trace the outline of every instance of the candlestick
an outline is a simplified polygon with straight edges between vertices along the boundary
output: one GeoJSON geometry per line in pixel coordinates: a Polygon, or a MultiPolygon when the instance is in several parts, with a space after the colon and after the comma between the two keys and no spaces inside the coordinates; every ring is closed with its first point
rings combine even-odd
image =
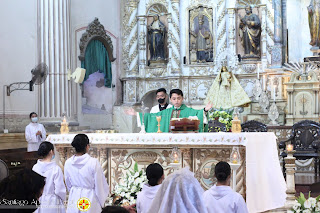
{"type": "Polygon", "coordinates": [[[266,78],[265,80],[266,76],[264,74],[263,76],[263,89],[265,92],[266,88],[266,78]]]}
{"type": "Polygon", "coordinates": [[[258,66],[257,71],[257,77],[259,80],[259,70],[260,70],[258,66]]]}
{"type": "Polygon", "coordinates": [[[274,103],[276,99],[276,86],[274,86],[274,95],[273,93],[274,99],[274,103]]]}

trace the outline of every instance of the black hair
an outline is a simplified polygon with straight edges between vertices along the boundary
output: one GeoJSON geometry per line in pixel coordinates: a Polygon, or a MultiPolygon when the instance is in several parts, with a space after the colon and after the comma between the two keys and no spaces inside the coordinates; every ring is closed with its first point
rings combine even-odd
{"type": "Polygon", "coordinates": [[[227,162],[221,161],[220,162],[216,164],[215,169],[215,175],[217,179],[219,182],[223,182],[227,180],[228,176],[230,176],[231,172],[231,168],[229,164],[227,162]]]}
{"type": "Polygon", "coordinates": [[[156,92],[156,94],[160,92],[164,92],[166,94],[167,93],[165,88],[159,88],[156,92]]]}
{"type": "Polygon", "coordinates": [[[44,157],[46,157],[52,149],[54,152],[54,148],[53,144],[47,141],[45,141],[41,143],[37,152],[39,156],[44,157]]]}
{"type": "Polygon", "coordinates": [[[33,114],[37,115],[37,113],[33,112],[31,112],[29,116],[30,120],[33,114]]]}
{"type": "Polygon", "coordinates": [[[153,186],[158,185],[158,181],[160,180],[164,173],[163,169],[161,165],[157,163],[152,163],[154,164],[150,164],[146,169],[146,175],[148,180],[148,184],[151,186],[153,186]]]}
{"type": "MultiPolygon", "coordinates": [[[[0,199],[15,200],[26,201],[30,204],[34,205],[27,209],[17,209],[17,206],[13,205],[11,209],[7,209],[3,212],[10,213],[14,212],[17,213],[23,212],[26,213],[30,213],[34,212],[37,208],[34,201],[37,201],[42,194],[43,189],[45,185],[45,177],[42,176],[30,169],[24,169],[16,173],[11,175],[4,179],[0,183],[0,199]]],[[[10,206],[7,207],[10,208],[10,206]]]]}
{"type": "Polygon", "coordinates": [[[77,134],[74,138],[71,144],[75,149],[77,153],[85,153],[86,151],[86,147],[89,143],[89,139],[87,135],[85,134],[77,134]]]}
{"type": "Polygon", "coordinates": [[[128,213],[130,212],[126,209],[122,207],[118,206],[107,206],[103,208],[101,213],[128,213]]]}
{"type": "Polygon", "coordinates": [[[170,92],[170,99],[173,93],[174,94],[181,95],[183,98],[183,92],[179,89],[172,89],[170,92]]]}

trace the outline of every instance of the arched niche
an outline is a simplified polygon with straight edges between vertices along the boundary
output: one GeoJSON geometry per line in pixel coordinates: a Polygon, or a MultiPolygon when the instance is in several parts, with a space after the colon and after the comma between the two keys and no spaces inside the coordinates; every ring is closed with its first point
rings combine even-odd
{"type": "Polygon", "coordinates": [[[78,57],[80,61],[84,61],[85,58],[85,54],[87,46],[92,40],[98,40],[103,43],[108,53],[109,59],[112,62],[116,60],[113,55],[113,46],[111,38],[106,34],[104,26],[99,22],[98,18],[95,18],[94,21],[89,24],[87,28],[85,33],[83,33],[80,39],[80,43],[79,46],[80,50],[80,54],[78,57]]]}

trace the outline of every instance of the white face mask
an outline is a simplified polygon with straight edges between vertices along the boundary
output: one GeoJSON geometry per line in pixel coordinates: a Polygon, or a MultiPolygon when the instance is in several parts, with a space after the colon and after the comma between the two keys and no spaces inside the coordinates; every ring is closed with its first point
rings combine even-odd
{"type": "Polygon", "coordinates": [[[35,123],[38,121],[38,117],[32,117],[31,120],[34,124],[35,123]]]}

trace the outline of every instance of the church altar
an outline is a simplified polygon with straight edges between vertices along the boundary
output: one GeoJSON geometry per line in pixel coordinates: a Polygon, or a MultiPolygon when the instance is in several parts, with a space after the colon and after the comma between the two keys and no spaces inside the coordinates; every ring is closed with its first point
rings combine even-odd
{"type": "MultiPolygon", "coordinates": [[[[149,164],[156,162],[162,165],[165,171],[165,175],[172,173],[173,169],[169,164],[171,163],[170,154],[172,147],[178,147],[181,151],[181,155],[182,167],[189,166],[202,186],[205,190],[211,187],[215,181],[210,175],[216,163],[220,161],[229,161],[233,146],[239,147],[241,158],[241,165],[237,171],[237,178],[236,191],[243,195],[246,199],[249,212],[260,212],[275,209],[284,206],[286,197],[286,184],[281,171],[276,144],[276,137],[273,132],[249,133],[221,133],[195,133],[183,134],[161,133],[163,134],[151,133],[144,134],[136,133],[105,133],[88,133],[91,145],[89,153],[92,157],[98,158],[112,191],[121,180],[128,170],[133,168],[135,162],[139,164],[139,169],[144,168],[149,164]]],[[[71,142],[76,134],[50,134],[46,140],[55,144],[56,150],[56,159],[61,167],[63,168],[65,161],[74,154],[74,150],[71,146],[71,142]]]]}

